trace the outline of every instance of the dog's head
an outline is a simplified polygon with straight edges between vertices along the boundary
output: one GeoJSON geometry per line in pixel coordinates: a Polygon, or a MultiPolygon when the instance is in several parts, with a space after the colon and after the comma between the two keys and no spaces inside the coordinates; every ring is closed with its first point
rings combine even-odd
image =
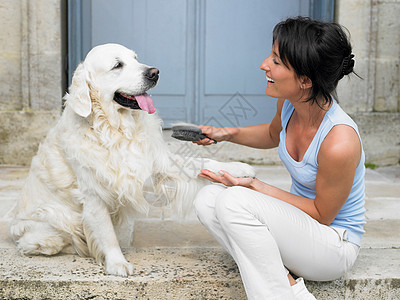
{"type": "Polygon", "coordinates": [[[146,111],[151,114],[155,112],[153,102],[149,95],[145,92],[154,87],[157,83],[159,76],[159,70],[155,68],[139,63],[135,52],[121,45],[115,44],[104,44],[93,48],[87,55],[85,59],[77,68],[74,73],[69,91],[64,98],[69,106],[79,115],[83,117],[89,116],[92,110],[92,92],[96,91],[97,94],[96,101],[102,101],[101,105],[111,111],[116,111],[120,109],[136,109],[146,111]]]}

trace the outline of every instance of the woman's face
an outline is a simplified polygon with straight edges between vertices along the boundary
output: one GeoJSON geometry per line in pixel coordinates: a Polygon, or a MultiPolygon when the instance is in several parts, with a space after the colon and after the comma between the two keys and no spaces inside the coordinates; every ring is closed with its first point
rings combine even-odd
{"type": "Polygon", "coordinates": [[[293,101],[297,101],[304,98],[306,89],[302,88],[301,81],[294,71],[290,65],[289,68],[285,66],[279,56],[279,52],[277,42],[273,46],[270,56],[265,59],[260,66],[261,70],[264,70],[266,74],[267,84],[265,91],[266,95],[275,98],[281,98],[293,101]]]}

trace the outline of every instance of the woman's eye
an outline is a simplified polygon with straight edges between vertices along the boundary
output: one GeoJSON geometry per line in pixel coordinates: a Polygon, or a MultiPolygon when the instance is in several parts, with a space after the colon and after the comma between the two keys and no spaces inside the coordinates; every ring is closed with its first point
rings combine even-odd
{"type": "Polygon", "coordinates": [[[279,65],[279,63],[274,57],[273,62],[274,64],[279,65]]]}
{"type": "Polygon", "coordinates": [[[117,62],[117,65],[116,63],[112,69],[114,70],[115,69],[119,69],[123,67],[123,64],[121,62],[117,62]]]}

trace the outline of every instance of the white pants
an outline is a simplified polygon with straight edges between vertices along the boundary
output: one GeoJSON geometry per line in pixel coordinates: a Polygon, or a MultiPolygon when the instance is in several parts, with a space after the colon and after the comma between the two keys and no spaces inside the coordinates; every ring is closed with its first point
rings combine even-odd
{"type": "Polygon", "coordinates": [[[238,266],[247,295],[248,299],[295,299],[287,277],[289,269],[293,274],[310,280],[321,281],[328,281],[338,278],[351,268],[355,261],[359,250],[359,246],[346,241],[346,233],[344,229],[326,226],[321,224],[307,214],[295,207],[282,201],[244,187],[233,187],[227,188],[220,185],[213,184],[205,187],[197,194],[195,201],[195,209],[200,222],[210,231],[217,240],[231,255],[238,266]]]}

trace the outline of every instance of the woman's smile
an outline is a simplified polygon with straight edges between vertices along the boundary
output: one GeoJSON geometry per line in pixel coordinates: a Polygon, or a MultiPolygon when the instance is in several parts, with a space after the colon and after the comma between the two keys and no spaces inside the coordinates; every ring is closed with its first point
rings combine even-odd
{"type": "Polygon", "coordinates": [[[267,83],[267,84],[271,84],[274,83],[274,80],[266,75],[267,83]]]}

